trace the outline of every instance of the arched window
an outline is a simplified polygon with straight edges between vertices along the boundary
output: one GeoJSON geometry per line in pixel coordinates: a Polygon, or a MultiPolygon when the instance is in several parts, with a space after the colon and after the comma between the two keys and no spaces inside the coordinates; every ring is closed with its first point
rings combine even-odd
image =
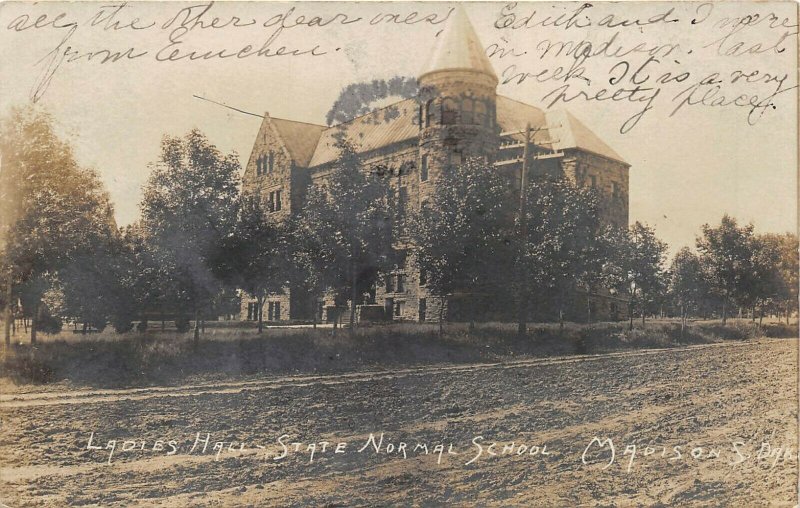
{"type": "Polygon", "coordinates": [[[426,104],[425,109],[425,126],[428,127],[434,122],[435,110],[434,99],[430,99],[426,104]]]}
{"type": "Polygon", "coordinates": [[[268,171],[270,173],[272,173],[274,168],[274,155],[272,151],[269,152],[268,171]]]}
{"type": "Polygon", "coordinates": [[[466,98],[462,100],[461,106],[461,123],[464,124],[469,125],[474,123],[474,102],[471,98],[466,98]]]}
{"type": "Polygon", "coordinates": [[[452,125],[457,122],[458,110],[457,102],[453,99],[448,97],[444,99],[442,103],[441,124],[444,125],[452,125]]]}
{"type": "Polygon", "coordinates": [[[485,102],[481,101],[476,101],[474,111],[475,123],[479,125],[488,126],[487,115],[487,110],[485,102]]]}
{"type": "Polygon", "coordinates": [[[262,169],[262,157],[260,156],[258,156],[256,162],[256,175],[259,176],[261,175],[262,169]]]}

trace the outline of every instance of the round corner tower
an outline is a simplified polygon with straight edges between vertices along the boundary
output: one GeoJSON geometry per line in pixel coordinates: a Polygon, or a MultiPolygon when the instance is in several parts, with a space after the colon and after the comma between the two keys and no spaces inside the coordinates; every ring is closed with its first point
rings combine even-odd
{"type": "Polygon", "coordinates": [[[463,156],[485,156],[490,160],[497,148],[499,130],[496,119],[496,90],[498,79],[473,28],[462,7],[458,6],[454,10],[431,55],[426,66],[418,78],[419,85],[420,129],[419,144],[421,175],[427,178],[428,171],[433,176],[441,169],[460,162],[463,156]]]}

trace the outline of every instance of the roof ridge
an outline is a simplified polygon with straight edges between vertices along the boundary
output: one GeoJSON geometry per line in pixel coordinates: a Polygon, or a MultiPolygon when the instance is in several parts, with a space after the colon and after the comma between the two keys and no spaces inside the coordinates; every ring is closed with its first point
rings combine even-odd
{"type": "Polygon", "coordinates": [[[301,121],[288,119],[279,117],[274,117],[270,115],[269,118],[272,120],[277,120],[295,123],[303,124],[318,127],[325,129],[329,128],[329,127],[323,124],[318,124],[310,122],[301,121]]]}
{"type": "Polygon", "coordinates": [[[414,97],[405,98],[369,112],[352,118],[346,122],[342,122],[338,124],[326,127],[326,130],[328,130],[339,127],[344,125],[349,124],[357,120],[368,116],[393,106],[395,106],[403,102],[416,99],[416,96],[414,97]]]}

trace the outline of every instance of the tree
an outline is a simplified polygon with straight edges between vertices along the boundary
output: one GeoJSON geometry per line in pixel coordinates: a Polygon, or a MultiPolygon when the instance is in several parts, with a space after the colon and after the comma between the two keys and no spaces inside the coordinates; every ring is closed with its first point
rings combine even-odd
{"type": "Polygon", "coordinates": [[[289,266],[285,231],[274,221],[269,219],[263,207],[261,196],[257,194],[241,196],[236,224],[231,235],[222,239],[216,254],[214,264],[218,273],[229,286],[241,289],[258,300],[258,334],[263,332],[263,307],[266,296],[271,293],[281,292],[287,283],[286,276],[289,266]]]}
{"type": "MultiPolygon", "coordinates": [[[[42,296],[60,276],[64,277],[69,267],[79,262],[110,237],[113,226],[113,211],[107,195],[94,171],[79,166],[68,143],[58,137],[52,117],[40,110],[30,107],[13,109],[0,128],[0,156],[2,160],[0,179],[2,230],[0,241],[4,244],[3,272],[6,276],[6,292],[8,302],[19,298],[23,305],[23,312],[32,318],[31,343],[36,341],[38,325],[43,311],[42,296]]],[[[8,330],[9,312],[6,304],[6,343],[10,342],[8,330]]]]}
{"type": "Polygon", "coordinates": [[[798,236],[789,232],[781,235],[771,234],[760,235],[764,240],[775,244],[778,252],[777,270],[779,278],[774,298],[777,304],[785,314],[788,325],[791,312],[796,309],[798,300],[798,276],[800,269],[798,265],[798,236]]]}
{"type": "Polygon", "coordinates": [[[667,245],[656,237],[654,229],[638,221],[627,229],[610,229],[605,232],[607,260],[604,267],[606,281],[614,289],[627,297],[630,323],[629,329],[633,329],[633,319],[635,310],[638,305],[644,325],[647,308],[663,290],[665,283],[665,274],[664,267],[667,245]]]}
{"type": "Polygon", "coordinates": [[[194,316],[194,340],[199,341],[201,312],[207,309],[216,294],[222,289],[210,263],[213,248],[229,235],[235,223],[238,188],[239,160],[235,153],[224,155],[196,128],[182,138],[166,136],[162,140],[160,161],[154,168],[144,189],[144,197],[141,205],[143,230],[155,250],[159,263],[169,268],[176,306],[181,310],[190,310],[194,316]]]}
{"type": "Polygon", "coordinates": [[[699,305],[705,293],[704,285],[705,281],[703,270],[699,257],[687,247],[683,247],[674,257],[669,272],[669,291],[673,301],[679,309],[681,320],[681,333],[683,334],[690,311],[699,305]]]}
{"type": "Polygon", "coordinates": [[[754,322],[756,315],[755,306],[760,306],[759,326],[761,324],[766,306],[773,302],[784,301],[789,293],[788,287],[788,281],[782,266],[783,237],[776,235],[758,235],[753,238],[753,246],[752,251],[753,257],[751,262],[752,272],[747,290],[749,295],[748,301],[752,308],[752,318],[754,322]]]}
{"type": "MultiPolygon", "coordinates": [[[[524,218],[526,235],[517,259],[526,275],[518,280],[525,301],[532,297],[555,302],[560,323],[563,328],[565,307],[569,298],[574,297],[579,289],[586,290],[587,298],[598,283],[602,265],[601,246],[597,239],[600,228],[597,209],[597,198],[592,190],[577,187],[564,178],[544,178],[527,185],[526,212],[524,218]]],[[[520,314],[519,329],[523,330],[527,312],[527,307],[520,314]]]]}
{"type": "Polygon", "coordinates": [[[441,333],[445,298],[458,290],[466,290],[470,308],[470,328],[474,328],[475,304],[475,294],[499,282],[496,276],[505,272],[509,261],[510,233],[508,226],[512,211],[508,194],[508,181],[482,159],[469,157],[462,164],[443,170],[436,181],[431,201],[410,218],[411,239],[416,248],[416,262],[420,270],[426,273],[428,289],[442,299],[439,320],[441,333]]]}
{"type": "Polygon", "coordinates": [[[324,183],[310,188],[301,220],[305,223],[309,241],[320,247],[315,264],[322,270],[322,277],[326,286],[335,290],[339,301],[344,300],[346,293],[350,293],[350,314],[351,330],[357,325],[355,311],[361,289],[369,288],[376,281],[378,274],[389,262],[391,250],[393,209],[389,186],[379,176],[369,176],[354,148],[343,139],[336,142],[340,153],[324,183]]]}
{"type": "Polygon", "coordinates": [[[735,219],[725,214],[718,227],[712,227],[707,224],[702,225],[702,236],[697,238],[696,243],[703,265],[707,267],[712,289],[722,299],[722,315],[723,325],[727,320],[727,306],[732,302],[740,303],[747,300],[748,296],[746,288],[753,271],[752,267],[754,242],[754,228],[751,223],[740,228],[735,219]]]}

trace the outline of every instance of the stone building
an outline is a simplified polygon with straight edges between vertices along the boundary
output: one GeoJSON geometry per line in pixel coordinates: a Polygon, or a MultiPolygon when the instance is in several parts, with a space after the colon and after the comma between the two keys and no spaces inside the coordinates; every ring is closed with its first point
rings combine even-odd
{"type": "MultiPolygon", "coordinates": [[[[419,95],[332,127],[270,117],[266,114],[256,138],[243,178],[244,192],[259,191],[267,203],[267,209],[279,219],[301,211],[308,187],[324,180],[337,156],[336,137],[343,134],[357,149],[368,168],[386,173],[403,206],[419,207],[433,191],[438,173],[451,164],[457,164],[464,156],[484,156],[499,171],[507,172],[513,181],[519,182],[525,125],[532,125],[534,156],[530,177],[559,171],[580,186],[594,186],[601,196],[602,222],[619,226],[628,225],[628,163],[573,115],[564,111],[546,111],[497,94],[498,79],[468,18],[459,8],[450,17],[424,70],[418,75],[419,95]]],[[[400,253],[398,264],[371,293],[367,303],[383,306],[386,319],[420,321],[437,319],[441,299],[427,292],[424,278],[413,264],[413,248],[400,242],[394,246],[400,253]]],[[[310,308],[307,295],[296,288],[286,288],[285,293],[267,298],[263,311],[264,320],[310,319],[313,311],[322,319],[329,318],[332,301],[325,299],[310,308]]],[[[623,302],[608,295],[594,295],[589,302],[596,317],[614,318],[624,307],[623,302]]],[[[242,319],[258,319],[255,299],[242,298],[242,319]]],[[[449,318],[457,318],[457,313],[448,311],[449,318]]]]}

